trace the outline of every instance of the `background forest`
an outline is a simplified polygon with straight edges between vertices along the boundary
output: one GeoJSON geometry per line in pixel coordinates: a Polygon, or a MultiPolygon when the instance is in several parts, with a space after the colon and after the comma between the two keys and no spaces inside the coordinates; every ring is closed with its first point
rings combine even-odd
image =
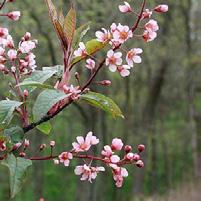
{"type": "MultiPolygon", "coordinates": [[[[57,144],[56,148],[59,153],[64,147],[69,148],[76,135],[83,135],[92,129],[101,140],[97,152],[101,151],[103,144],[109,143],[113,137],[120,137],[126,142],[135,146],[139,143],[146,144],[146,151],[143,156],[145,163],[145,169],[129,168],[130,175],[125,181],[123,188],[117,189],[114,185],[111,173],[107,172],[91,184],[80,181],[78,177],[73,174],[73,167],[55,166],[52,161],[35,162],[24,189],[14,200],[19,201],[36,201],[42,197],[47,201],[131,201],[156,200],[199,201],[201,196],[200,191],[201,185],[199,180],[201,176],[201,70],[201,4],[200,0],[148,0],[149,8],[162,3],[169,5],[169,13],[155,16],[160,25],[159,37],[152,43],[146,43],[142,40],[134,40],[130,47],[142,47],[144,51],[142,64],[136,66],[130,77],[122,79],[116,74],[111,73],[105,67],[98,78],[111,79],[113,83],[109,88],[99,88],[99,90],[116,101],[122,110],[126,118],[125,120],[119,119],[115,120],[103,112],[84,104],[77,103],[72,105],[52,121],[53,128],[51,133],[48,137],[36,130],[30,137],[32,141],[32,152],[37,152],[39,144],[55,138],[57,144]]],[[[15,2],[16,10],[22,10],[23,17],[16,23],[5,20],[0,23],[10,28],[10,33],[19,39],[27,30],[32,33],[33,37],[40,41],[36,51],[38,68],[62,64],[62,58],[57,38],[49,19],[47,9],[43,0],[21,0],[15,2]]],[[[123,1],[117,0],[73,0],[78,10],[78,25],[91,21],[91,28],[84,40],[94,37],[95,31],[115,21],[130,25],[130,16],[119,13],[117,7],[123,1]]],[[[9,189],[6,170],[1,167],[0,176],[1,185],[0,190],[0,201],[6,201],[9,189]]],[[[6,96],[7,84],[5,77],[1,75],[0,95],[2,100],[6,96]]],[[[66,12],[70,5],[68,0],[54,0],[55,4],[66,12]]],[[[130,0],[129,2],[137,9],[141,0],[130,0]]],[[[81,65],[77,71],[88,74],[81,65]]],[[[94,85],[94,90],[98,87],[94,85]]]]}

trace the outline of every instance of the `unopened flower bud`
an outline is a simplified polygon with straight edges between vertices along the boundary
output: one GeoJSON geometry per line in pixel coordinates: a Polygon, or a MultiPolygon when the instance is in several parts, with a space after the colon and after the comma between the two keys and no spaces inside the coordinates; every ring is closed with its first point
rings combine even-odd
{"type": "Polygon", "coordinates": [[[109,80],[104,80],[97,83],[104,86],[109,86],[113,83],[109,80]]]}
{"type": "Polygon", "coordinates": [[[138,150],[139,152],[143,152],[145,149],[145,145],[141,144],[139,145],[138,146],[138,150]]]}
{"type": "Polygon", "coordinates": [[[19,155],[21,157],[25,157],[26,155],[26,153],[24,152],[20,152],[19,155]]]}
{"type": "Polygon", "coordinates": [[[21,15],[20,11],[13,11],[9,13],[8,12],[8,17],[13,20],[15,21],[19,20],[20,15],[21,15]]]}
{"type": "Polygon", "coordinates": [[[55,146],[55,141],[50,141],[50,146],[53,147],[55,146]]]}
{"type": "Polygon", "coordinates": [[[23,93],[25,98],[29,97],[28,96],[28,91],[25,89],[23,93]]]}
{"type": "Polygon", "coordinates": [[[129,152],[126,156],[126,159],[130,161],[133,160],[134,154],[130,152],[130,154],[129,152]]]}
{"type": "Polygon", "coordinates": [[[24,144],[24,148],[25,148],[29,147],[30,143],[30,141],[26,139],[25,138],[24,144]]]}
{"type": "Polygon", "coordinates": [[[132,12],[132,10],[130,4],[128,2],[124,2],[124,5],[119,5],[119,8],[120,12],[125,13],[132,12]]]}
{"type": "Polygon", "coordinates": [[[140,160],[140,155],[138,154],[134,154],[133,156],[133,160],[136,161],[140,160]]]}
{"type": "Polygon", "coordinates": [[[12,151],[16,151],[22,144],[23,143],[19,142],[15,144],[14,145],[12,151]]]}
{"type": "Polygon", "coordinates": [[[136,163],[136,166],[140,168],[143,168],[144,166],[144,162],[142,160],[138,160],[136,163]]]}
{"type": "Polygon", "coordinates": [[[46,144],[41,144],[39,148],[40,150],[41,151],[46,148],[46,144]]]}
{"type": "Polygon", "coordinates": [[[6,146],[6,142],[4,141],[0,141],[0,151],[5,151],[7,147],[6,146]]]}
{"type": "Polygon", "coordinates": [[[124,151],[127,153],[131,152],[132,148],[130,145],[126,145],[124,148],[124,151]]]}
{"type": "Polygon", "coordinates": [[[27,32],[26,32],[24,36],[24,38],[26,41],[30,39],[31,37],[31,33],[27,32]]]}
{"type": "Polygon", "coordinates": [[[158,5],[158,6],[154,8],[154,11],[161,13],[167,12],[168,10],[168,5],[158,5]]]}

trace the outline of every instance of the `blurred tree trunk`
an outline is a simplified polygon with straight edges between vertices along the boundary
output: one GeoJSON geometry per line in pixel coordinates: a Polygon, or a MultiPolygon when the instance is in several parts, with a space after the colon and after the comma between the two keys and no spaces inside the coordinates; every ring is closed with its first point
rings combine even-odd
{"type": "Polygon", "coordinates": [[[193,11],[193,1],[191,0],[187,0],[186,5],[186,7],[183,7],[184,19],[185,19],[186,35],[186,43],[187,47],[186,51],[187,57],[187,92],[188,112],[189,130],[191,134],[192,154],[193,154],[194,174],[194,175],[196,179],[199,174],[198,169],[198,162],[197,143],[197,134],[195,118],[195,109],[194,105],[195,95],[195,68],[193,65],[192,61],[193,49],[193,45],[192,32],[195,27],[191,26],[194,24],[193,20],[193,16],[195,12],[191,12],[193,11]]]}

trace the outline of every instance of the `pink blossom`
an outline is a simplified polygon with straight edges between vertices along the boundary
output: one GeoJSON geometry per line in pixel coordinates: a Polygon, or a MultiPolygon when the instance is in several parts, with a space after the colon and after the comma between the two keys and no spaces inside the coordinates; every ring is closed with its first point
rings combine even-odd
{"type": "Polygon", "coordinates": [[[121,56],[122,58],[122,53],[120,52],[116,52],[116,54],[113,50],[109,50],[107,54],[106,63],[107,67],[108,65],[111,72],[115,72],[117,68],[117,65],[121,65],[122,64],[122,60],[121,56]]]}
{"type": "Polygon", "coordinates": [[[148,9],[145,9],[145,10],[142,15],[144,19],[151,18],[153,12],[148,9]]]}
{"type": "Polygon", "coordinates": [[[123,66],[119,66],[118,69],[119,72],[122,77],[126,77],[130,75],[130,71],[129,71],[131,67],[128,65],[121,65],[123,66]]]}
{"type": "Polygon", "coordinates": [[[36,65],[36,61],[35,60],[36,56],[32,53],[30,53],[25,57],[25,61],[24,65],[27,67],[29,67],[33,72],[37,66],[36,65]]]}
{"type": "Polygon", "coordinates": [[[102,28],[102,31],[96,31],[95,36],[96,34],[97,40],[98,41],[104,43],[108,41],[111,37],[111,33],[107,30],[104,28],[102,28]]]}
{"type": "Polygon", "coordinates": [[[101,154],[106,157],[109,158],[111,157],[113,153],[111,147],[109,145],[105,145],[103,150],[102,150],[101,154]]]}
{"type": "Polygon", "coordinates": [[[124,1],[124,5],[119,5],[119,8],[120,12],[124,13],[131,12],[132,12],[132,10],[130,4],[128,2],[124,1]]]}
{"type": "Polygon", "coordinates": [[[17,57],[17,51],[13,49],[10,49],[7,53],[8,56],[11,61],[15,60],[17,57]]]}
{"type": "Polygon", "coordinates": [[[74,171],[76,175],[82,175],[82,176],[80,180],[84,181],[85,180],[89,180],[87,181],[92,182],[92,179],[95,179],[97,177],[97,173],[104,171],[105,171],[105,168],[103,167],[92,167],[85,164],[82,166],[76,166],[75,170],[74,171]]]}
{"type": "Polygon", "coordinates": [[[64,166],[69,166],[70,160],[74,158],[73,157],[72,153],[68,152],[62,152],[59,156],[59,161],[60,163],[64,163],[64,166]]]}
{"type": "Polygon", "coordinates": [[[90,58],[86,60],[86,68],[90,69],[91,70],[95,68],[95,64],[96,64],[94,60],[90,58]]]}
{"type": "Polygon", "coordinates": [[[4,48],[0,46],[0,56],[4,56],[5,54],[5,49],[4,48]]]}
{"type": "Polygon", "coordinates": [[[120,161],[120,157],[117,155],[112,155],[110,158],[111,163],[114,163],[115,164],[119,162],[120,161]]]}
{"type": "Polygon", "coordinates": [[[128,40],[128,39],[133,37],[133,34],[129,27],[125,25],[126,26],[124,26],[120,24],[117,26],[117,30],[115,30],[113,34],[113,38],[112,42],[117,41],[121,44],[128,40]]]}
{"type": "Polygon", "coordinates": [[[118,138],[114,138],[112,141],[112,145],[111,146],[112,150],[117,151],[121,150],[123,146],[123,144],[122,140],[118,138]]]}
{"type": "Polygon", "coordinates": [[[112,23],[111,27],[110,25],[111,31],[113,34],[117,29],[117,25],[114,23],[112,23]]]}
{"type": "Polygon", "coordinates": [[[4,28],[0,27],[0,38],[4,38],[8,36],[9,33],[7,28],[4,28]]]}
{"type": "Polygon", "coordinates": [[[23,41],[21,44],[20,42],[19,49],[21,52],[22,53],[28,53],[35,48],[36,48],[36,41],[23,41]]]}
{"type": "Polygon", "coordinates": [[[13,20],[15,21],[19,20],[20,15],[21,15],[20,11],[13,11],[9,13],[8,12],[8,17],[13,20]]]}
{"type": "Polygon", "coordinates": [[[77,139],[77,142],[72,143],[72,145],[74,149],[75,152],[84,152],[89,150],[92,145],[95,145],[99,143],[99,139],[95,136],[94,137],[92,132],[90,132],[86,135],[85,139],[81,136],[79,136],[75,139],[77,139]]]}
{"type": "Polygon", "coordinates": [[[113,177],[116,183],[115,183],[117,187],[122,187],[123,182],[123,178],[128,176],[128,170],[127,172],[126,168],[121,167],[117,168],[119,169],[113,170],[113,177]]]}
{"type": "Polygon", "coordinates": [[[11,35],[8,35],[5,42],[5,46],[9,48],[14,48],[14,43],[13,39],[11,35]]]}
{"type": "Polygon", "coordinates": [[[79,57],[82,56],[80,57],[87,55],[86,47],[84,43],[82,42],[79,43],[79,48],[78,49],[74,51],[74,55],[75,57],[79,57]]]}
{"type": "Polygon", "coordinates": [[[138,55],[140,54],[144,51],[140,48],[134,48],[132,49],[127,53],[126,60],[129,66],[133,67],[134,63],[141,63],[141,61],[142,61],[140,56],[138,55]]]}
{"type": "Polygon", "coordinates": [[[146,42],[149,42],[154,40],[157,36],[156,30],[157,32],[159,29],[159,27],[157,21],[153,20],[149,20],[149,22],[145,24],[145,30],[143,34],[143,37],[146,42]]]}
{"type": "Polygon", "coordinates": [[[69,86],[65,85],[63,87],[64,93],[68,94],[71,99],[74,100],[78,100],[80,96],[81,90],[79,88],[81,87],[77,86],[75,87],[72,85],[69,86]]]}
{"type": "Polygon", "coordinates": [[[159,30],[159,27],[157,21],[156,21],[152,19],[148,21],[145,25],[145,30],[149,31],[150,32],[155,32],[159,30]]]}
{"type": "Polygon", "coordinates": [[[154,40],[157,36],[157,33],[155,32],[150,32],[146,30],[145,30],[143,34],[143,37],[146,42],[150,42],[154,40]]]}
{"type": "Polygon", "coordinates": [[[158,5],[158,6],[154,8],[154,11],[161,13],[167,12],[169,8],[168,9],[168,5],[158,5]]]}

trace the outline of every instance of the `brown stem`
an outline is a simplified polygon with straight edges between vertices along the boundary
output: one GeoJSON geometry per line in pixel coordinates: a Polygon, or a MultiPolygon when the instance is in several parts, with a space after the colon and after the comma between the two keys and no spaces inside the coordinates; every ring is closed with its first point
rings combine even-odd
{"type": "MultiPolygon", "coordinates": [[[[91,155],[83,154],[78,154],[74,153],[73,156],[73,158],[83,159],[87,159],[100,161],[106,164],[110,163],[115,164],[117,164],[119,166],[123,166],[129,164],[133,164],[136,162],[134,161],[127,161],[124,159],[123,159],[120,161],[116,163],[113,163],[109,161],[108,160],[101,157],[91,155]]],[[[27,159],[35,161],[41,161],[52,160],[59,157],[57,156],[59,155],[51,155],[53,156],[49,155],[51,156],[39,157],[31,157],[27,159]]]]}
{"type": "Polygon", "coordinates": [[[3,8],[6,2],[6,0],[4,0],[2,4],[0,6],[0,10],[3,8]]]}

